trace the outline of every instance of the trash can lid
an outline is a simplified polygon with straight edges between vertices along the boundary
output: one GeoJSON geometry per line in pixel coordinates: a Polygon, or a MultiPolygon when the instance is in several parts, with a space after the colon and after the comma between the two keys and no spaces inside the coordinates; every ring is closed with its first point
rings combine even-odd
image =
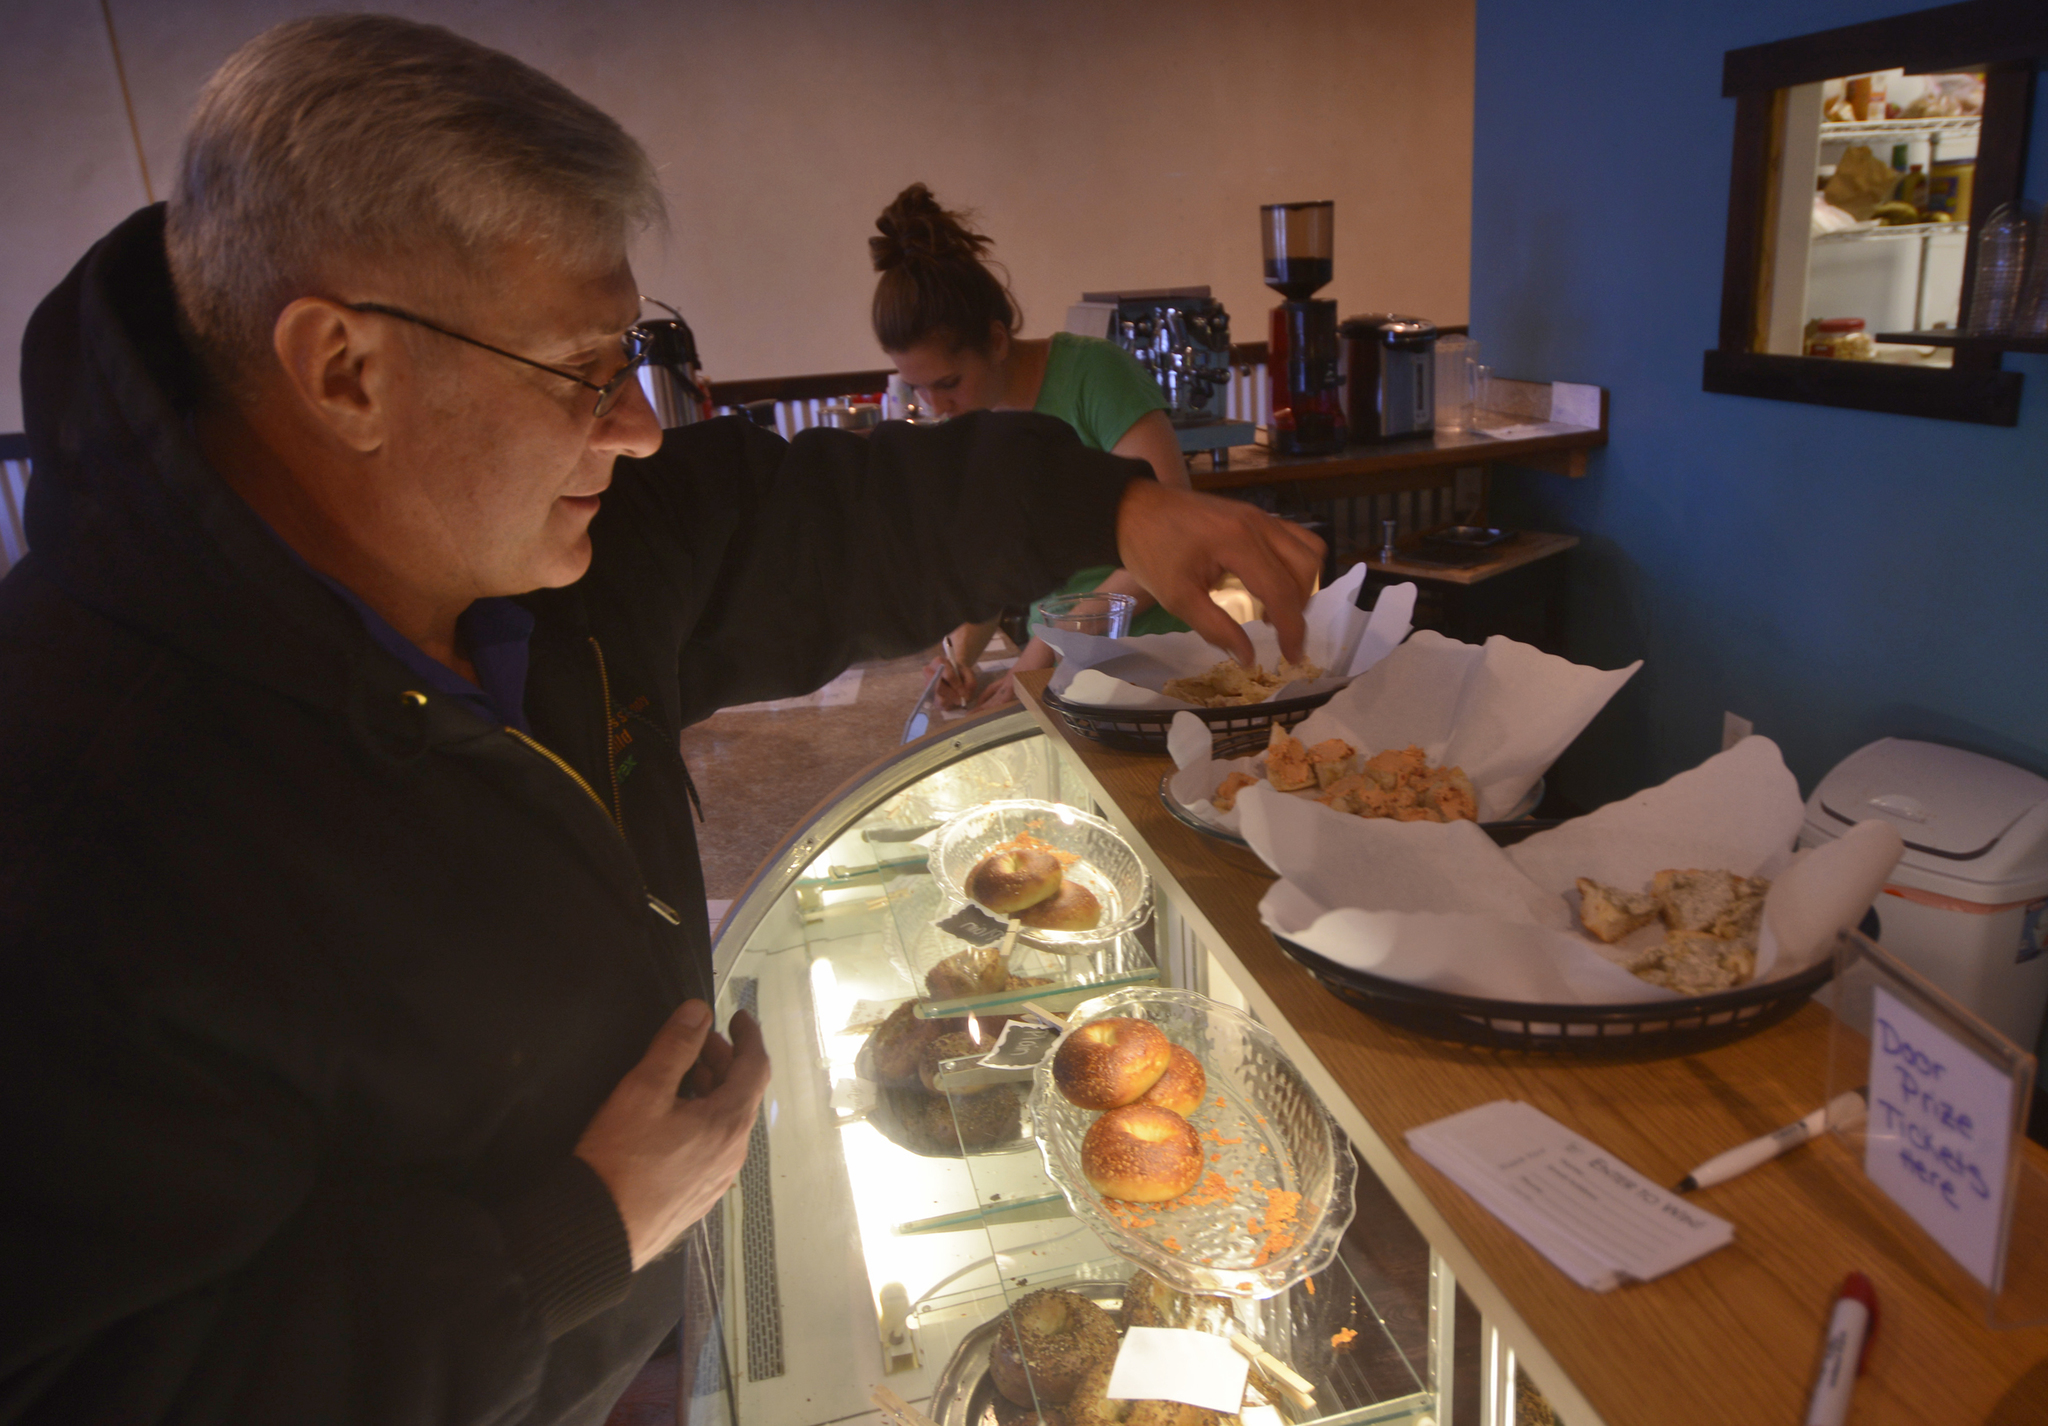
{"type": "MultiPolygon", "coordinates": [[[[2030,821],[2034,835],[2022,838],[2028,845],[1998,846],[2022,819],[2048,804],[2048,779],[1998,760],[1954,747],[1889,737],[1865,746],[1845,759],[1824,778],[1814,794],[1812,804],[1831,821],[1844,826],[1877,817],[1894,824],[1911,853],[1948,862],[1976,861],[2000,849],[2000,873],[2030,878],[2048,868],[2048,811],[2030,821]]],[[[1976,877],[1991,868],[1976,868],[1965,874],[1976,877]]]]}

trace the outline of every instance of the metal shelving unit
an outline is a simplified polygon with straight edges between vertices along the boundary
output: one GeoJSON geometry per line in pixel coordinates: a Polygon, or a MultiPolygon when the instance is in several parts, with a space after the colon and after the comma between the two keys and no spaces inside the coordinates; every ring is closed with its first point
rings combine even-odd
{"type": "Polygon", "coordinates": [[[1944,223],[1931,222],[1918,224],[1883,226],[1817,234],[1810,240],[1816,244],[1855,241],[1918,238],[1926,239],[1946,234],[1966,235],[1970,229],[1967,223],[1948,222],[1944,223]]]}
{"type": "MultiPolygon", "coordinates": [[[[1861,140],[1888,140],[1925,143],[1927,151],[1924,172],[1931,180],[1944,138],[1976,137],[1981,130],[1980,116],[1949,116],[1943,117],[1847,122],[1823,122],[1819,127],[1820,145],[1845,144],[1861,140]]],[[[1951,234],[1967,236],[1969,229],[1966,221],[1881,227],[1815,235],[1813,244],[1914,238],[1920,241],[1913,324],[1916,329],[1926,326],[1926,297],[1930,244],[1936,236],[1951,234]]]]}
{"type": "Polygon", "coordinates": [[[1819,128],[1822,143],[1860,138],[1924,138],[1937,140],[1942,135],[1968,133],[1974,135],[1979,131],[1981,120],[1979,116],[1946,116],[1940,117],[1873,121],[1823,122],[1819,128]]]}

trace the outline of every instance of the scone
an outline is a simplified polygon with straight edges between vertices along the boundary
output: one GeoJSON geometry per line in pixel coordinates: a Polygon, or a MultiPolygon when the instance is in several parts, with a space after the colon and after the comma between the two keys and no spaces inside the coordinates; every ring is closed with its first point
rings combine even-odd
{"type": "Polygon", "coordinates": [[[1755,947],[1747,942],[1727,940],[1699,932],[1672,930],[1660,944],[1646,949],[1628,967],[1640,978],[1687,996],[1703,995],[1740,986],[1753,976],[1755,968],[1755,947]]]}
{"type": "Polygon", "coordinates": [[[1238,793],[1245,788],[1255,785],[1259,780],[1255,775],[1240,771],[1233,771],[1224,778],[1211,798],[1212,805],[1221,813],[1233,810],[1238,793]]]}
{"type": "Polygon", "coordinates": [[[1580,919],[1585,929],[1600,940],[1611,944],[1659,918],[1660,906],[1656,897],[1647,893],[1631,892],[1603,885],[1588,878],[1579,877],[1575,884],[1581,898],[1580,919]]]}
{"type": "Polygon", "coordinates": [[[1653,879],[1651,891],[1661,905],[1665,921],[1675,931],[1711,932],[1719,921],[1734,910],[1739,879],[1725,870],[1660,870],[1653,879]]]}
{"type": "Polygon", "coordinates": [[[1306,746],[1276,723],[1272,729],[1266,754],[1266,772],[1269,783],[1278,791],[1295,791],[1315,786],[1317,781],[1306,746]]]}
{"type": "Polygon", "coordinates": [[[1357,760],[1356,750],[1342,739],[1330,738],[1319,743],[1308,749],[1308,759],[1318,786],[1325,789],[1356,770],[1357,760]]]}

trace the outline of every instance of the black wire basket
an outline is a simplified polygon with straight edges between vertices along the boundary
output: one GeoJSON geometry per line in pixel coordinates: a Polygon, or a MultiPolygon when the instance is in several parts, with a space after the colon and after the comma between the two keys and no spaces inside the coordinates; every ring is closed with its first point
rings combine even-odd
{"type": "Polygon", "coordinates": [[[1166,752],[1170,725],[1178,712],[1191,712],[1209,726],[1212,739],[1223,738],[1230,747],[1244,741],[1234,752],[1217,751],[1216,756],[1238,756],[1264,748],[1273,726],[1292,727],[1332,698],[1337,689],[1261,704],[1212,708],[1156,709],[1113,708],[1070,703],[1047,689],[1041,701],[1082,737],[1116,750],[1140,752],[1166,752]]]}
{"type": "MultiPolygon", "coordinates": [[[[1794,975],[1764,983],[1694,997],[1622,1004],[1555,1004],[1507,1001],[1420,987],[1350,968],[1276,933],[1277,943],[1342,999],[1382,1021],[1432,1037],[1490,1048],[1554,1055],[1647,1059],[1694,1053],[1735,1041],[1790,1017],[1833,977],[1832,956],[1794,975]]],[[[1481,824],[1490,837],[1503,847],[1560,824],[1553,820],[1481,824]]]]}
{"type": "Polygon", "coordinates": [[[1430,989],[1371,975],[1334,962],[1284,937],[1275,936],[1281,946],[1342,999],[1382,1021],[1432,1037],[1492,1048],[1549,1054],[1651,1059],[1692,1053],[1735,1041],[1792,1016],[1833,974],[1831,958],[1788,978],[1703,996],[1647,1003],[1592,1005],[1568,1005],[1502,1001],[1430,989]]]}

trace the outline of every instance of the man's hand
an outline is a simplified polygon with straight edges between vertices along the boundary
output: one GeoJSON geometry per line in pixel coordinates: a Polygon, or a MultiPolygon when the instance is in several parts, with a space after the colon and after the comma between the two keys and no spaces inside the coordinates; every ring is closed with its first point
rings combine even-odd
{"type": "Polygon", "coordinates": [[[1235,574],[1265,607],[1265,618],[1275,629],[1284,658],[1300,660],[1304,634],[1303,607],[1323,562],[1324,542],[1297,525],[1266,514],[1242,502],[1171,489],[1151,479],[1131,480],[1118,511],[1117,538],[1123,566],[1137,576],[1161,605],[1246,666],[1254,661],[1254,651],[1242,628],[1210,598],[1208,592],[1226,573],[1235,574]]]}
{"type": "Polygon", "coordinates": [[[585,1130],[574,1151],[598,1173],[610,1191],[626,1228],[634,1271],[658,1257],[718,1202],[739,1173],[760,1101],[770,1080],[770,1065],[757,1024],[744,1012],[733,1015],[730,1045],[711,1028],[712,1010],[699,999],[682,1004],[655,1036],[644,1058],[622,1079],[585,1130]],[[696,1099],[677,1098],[686,1076],[696,1099]]]}

